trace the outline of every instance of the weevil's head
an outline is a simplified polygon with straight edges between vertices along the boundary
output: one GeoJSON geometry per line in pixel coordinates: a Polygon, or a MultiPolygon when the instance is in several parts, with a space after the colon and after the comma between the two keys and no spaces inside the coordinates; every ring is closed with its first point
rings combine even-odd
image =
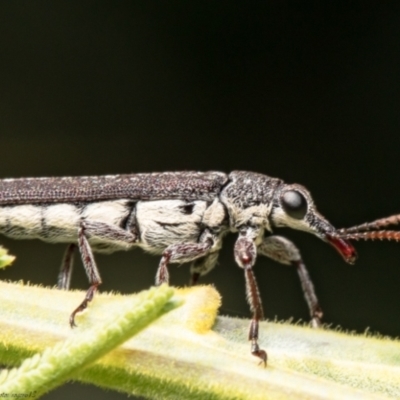
{"type": "Polygon", "coordinates": [[[311,196],[307,189],[297,184],[285,184],[282,180],[257,173],[245,171],[234,171],[229,174],[229,181],[218,196],[228,211],[230,230],[239,231],[248,226],[262,227],[267,230],[272,231],[274,227],[287,227],[308,232],[331,244],[342,256],[349,263],[354,263],[357,257],[356,252],[350,242],[342,238],[343,233],[336,230],[316,209],[311,196]]]}
{"type": "Polygon", "coordinates": [[[273,196],[273,203],[269,218],[272,227],[287,227],[308,232],[331,244],[342,256],[346,262],[353,264],[357,258],[357,254],[354,248],[350,242],[339,237],[335,228],[317,211],[311,196],[307,189],[298,184],[284,184],[283,182],[277,186],[273,196]]]}

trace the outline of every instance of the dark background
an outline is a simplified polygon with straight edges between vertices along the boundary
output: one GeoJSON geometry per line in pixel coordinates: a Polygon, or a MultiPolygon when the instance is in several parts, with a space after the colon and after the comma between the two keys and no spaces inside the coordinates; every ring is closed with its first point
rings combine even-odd
{"type": "MultiPolygon", "coordinates": [[[[107,174],[176,170],[253,170],[305,185],[312,193],[320,211],[337,227],[348,226],[400,212],[399,170],[400,30],[398,6],[349,1],[344,6],[328,4],[309,5],[298,2],[182,2],[129,2],[123,1],[43,2],[14,1],[1,3],[0,11],[0,177],[107,174]]],[[[357,243],[360,258],[355,266],[347,265],[331,247],[306,233],[286,231],[286,235],[298,243],[314,281],[328,323],[361,332],[368,328],[386,335],[398,336],[400,331],[399,311],[400,243],[357,243]]],[[[308,315],[295,270],[260,258],[255,268],[267,317],[307,319],[308,315]]],[[[2,279],[21,279],[46,285],[54,285],[64,247],[34,241],[16,242],[1,237],[1,243],[19,257],[13,266],[1,274],[2,279]]],[[[153,282],[158,259],[137,251],[97,257],[104,283],[102,289],[128,293],[149,287],[153,282]]],[[[223,295],[223,313],[248,317],[242,272],[234,263],[232,254],[233,238],[227,238],[218,268],[203,280],[214,283],[223,295]]],[[[47,395],[46,400],[88,395],[88,387],[75,384],[47,395]]],[[[183,285],[188,281],[188,269],[171,266],[172,284],[183,285]]],[[[78,261],[73,281],[74,288],[87,288],[87,280],[78,261]]],[[[117,398],[115,393],[92,389],[98,399],[117,398]]]]}

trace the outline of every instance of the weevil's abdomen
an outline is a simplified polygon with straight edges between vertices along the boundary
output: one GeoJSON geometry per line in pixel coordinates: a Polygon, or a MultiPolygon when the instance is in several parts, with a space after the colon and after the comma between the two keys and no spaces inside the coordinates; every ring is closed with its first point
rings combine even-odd
{"type": "Polygon", "coordinates": [[[5,235],[14,239],[39,239],[47,242],[56,243],[73,243],[77,241],[78,235],[78,231],[81,221],[88,220],[102,222],[107,224],[121,226],[128,217],[132,207],[131,203],[127,200],[110,201],[78,204],[46,204],[26,205],[6,206],[0,207],[0,233],[5,235]]]}
{"type": "Polygon", "coordinates": [[[1,233],[14,239],[30,239],[39,237],[43,229],[43,210],[41,206],[33,205],[23,205],[19,206],[5,206],[0,208],[0,229],[1,233]]]}

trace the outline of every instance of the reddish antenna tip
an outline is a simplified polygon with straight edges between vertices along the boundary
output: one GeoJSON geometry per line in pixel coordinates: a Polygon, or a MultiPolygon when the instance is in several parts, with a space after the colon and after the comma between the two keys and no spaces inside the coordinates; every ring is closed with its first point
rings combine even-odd
{"type": "Polygon", "coordinates": [[[326,238],[329,243],[341,254],[345,261],[349,263],[350,264],[354,264],[357,258],[357,253],[355,249],[350,242],[343,239],[337,236],[326,234],[326,238]]]}

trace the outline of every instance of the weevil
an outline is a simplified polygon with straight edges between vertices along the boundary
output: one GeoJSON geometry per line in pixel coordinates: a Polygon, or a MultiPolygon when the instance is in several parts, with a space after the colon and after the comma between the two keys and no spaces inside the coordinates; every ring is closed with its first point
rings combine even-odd
{"type": "Polygon", "coordinates": [[[168,264],[190,262],[191,283],[196,284],[200,278],[215,267],[224,236],[230,232],[239,233],[234,246],[234,257],[238,265],[244,272],[247,298],[252,314],[248,337],[251,344],[251,353],[266,364],[267,354],[258,344],[259,321],[263,319],[263,312],[259,291],[252,268],[258,255],[266,256],[278,262],[293,266],[298,273],[313,325],[317,327],[321,324],[322,311],[306,267],[296,246],[286,238],[272,234],[275,227],[287,227],[312,233],[335,248],[349,264],[356,261],[356,252],[349,239],[374,239],[379,232],[380,238],[394,239],[387,231],[371,232],[365,231],[388,225],[388,219],[347,229],[336,230],[317,210],[308,189],[298,184],[286,184],[280,179],[253,172],[235,171],[228,174],[220,172],[196,172],[187,171],[120,175],[5,179],[0,180],[0,233],[15,239],[40,239],[47,242],[68,244],[62,263],[58,279],[58,288],[69,289],[72,270],[74,249],[79,249],[90,285],[82,302],[72,313],[69,320],[71,327],[75,326],[75,316],[87,307],[102,281],[93,256],[93,252],[109,253],[139,247],[161,257],[155,280],[157,285],[169,282],[168,264]]]}

